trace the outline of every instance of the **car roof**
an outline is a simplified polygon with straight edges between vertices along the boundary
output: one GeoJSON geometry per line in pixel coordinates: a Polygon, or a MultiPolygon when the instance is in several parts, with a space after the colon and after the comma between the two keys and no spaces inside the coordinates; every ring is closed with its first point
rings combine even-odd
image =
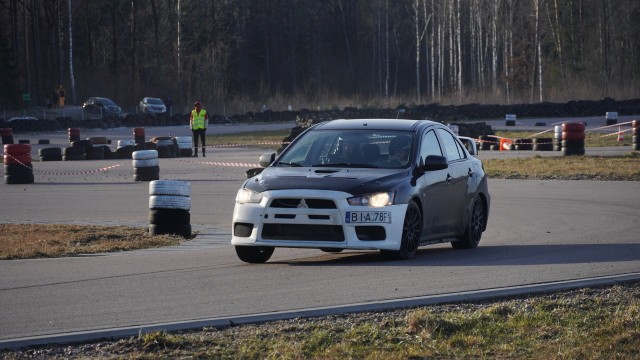
{"type": "Polygon", "coordinates": [[[440,123],[438,123],[428,120],[391,119],[339,119],[321,123],[317,125],[316,129],[329,130],[353,130],[362,129],[385,130],[413,131],[419,127],[423,128],[427,126],[440,123]]]}

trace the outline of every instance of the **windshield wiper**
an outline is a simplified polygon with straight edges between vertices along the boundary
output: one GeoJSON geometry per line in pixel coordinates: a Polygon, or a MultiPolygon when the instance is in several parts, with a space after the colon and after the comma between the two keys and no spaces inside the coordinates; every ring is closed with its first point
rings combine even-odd
{"type": "Polygon", "coordinates": [[[299,162],[286,162],[280,161],[276,164],[280,165],[292,167],[304,167],[305,165],[299,162]]]}

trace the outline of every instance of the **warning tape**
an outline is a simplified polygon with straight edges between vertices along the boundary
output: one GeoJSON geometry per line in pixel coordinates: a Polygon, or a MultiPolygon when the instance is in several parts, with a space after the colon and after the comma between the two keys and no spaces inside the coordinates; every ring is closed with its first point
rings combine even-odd
{"type": "Polygon", "coordinates": [[[209,162],[205,161],[185,160],[180,160],[178,161],[187,162],[200,164],[207,165],[217,166],[230,167],[245,167],[256,168],[261,166],[259,164],[251,163],[229,162],[209,162]]]}
{"type": "Polygon", "coordinates": [[[109,170],[124,165],[122,164],[117,164],[115,165],[114,165],[97,169],[85,171],[77,172],[60,173],[58,172],[51,172],[34,169],[36,172],[48,175],[68,176],[77,175],[81,175],[100,172],[107,171],[109,170]]]}
{"type": "Polygon", "coordinates": [[[248,147],[262,145],[287,145],[291,142],[259,142],[261,143],[241,144],[228,144],[208,145],[205,147],[209,148],[223,148],[244,147],[248,147]]]}
{"type": "Polygon", "coordinates": [[[76,175],[80,175],[99,172],[107,171],[109,170],[124,165],[122,164],[118,164],[110,166],[97,169],[78,172],[69,172],[65,173],[55,172],[51,172],[35,169],[32,165],[28,165],[20,161],[16,158],[10,154],[2,152],[4,153],[2,154],[10,157],[20,165],[28,168],[34,171],[42,174],[53,175],[65,176],[76,175]]]}

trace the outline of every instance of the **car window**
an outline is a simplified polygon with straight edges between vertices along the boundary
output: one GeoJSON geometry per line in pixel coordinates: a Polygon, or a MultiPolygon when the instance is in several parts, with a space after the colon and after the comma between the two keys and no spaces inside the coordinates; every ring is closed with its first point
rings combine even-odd
{"type": "Polygon", "coordinates": [[[464,157],[464,153],[457,141],[454,138],[453,134],[443,129],[437,129],[439,135],[443,143],[445,150],[447,159],[449,162],[458,160],[464,157]]]}
{"type": "Polygon", "coordinates": [[[161,100],[156,98],[147,98],[147,103],[157,105],[161,105],[163,104],[161,100]]]}
{"type": "Polygon", "coordinates": [[[443,156],[442,151],[438,140],[433,130],[429,130],[425,135],[422,140],[421,146],[420,155],[424,160],[427,156],[432,155],[443,156]]]}
{"type": "Polygon", "coordinates": [[[278,160],[277,166],[295,166],[324,167],[329,166],[375,168],[402,168],[408,166],[412,141],[411,133],[398,131],[378,130],[365,131],[359,130],[318,130],[307,132],[299,139],[288,147],[278,160]]]}

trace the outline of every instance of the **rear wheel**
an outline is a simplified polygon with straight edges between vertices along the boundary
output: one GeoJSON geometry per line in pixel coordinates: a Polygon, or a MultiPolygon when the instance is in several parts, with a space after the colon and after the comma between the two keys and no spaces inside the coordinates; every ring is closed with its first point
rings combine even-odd
{"type": "Polygon", "coordinates": [[[478,195],[473,198],[473,204],[469,220],[465,231],[459,240],[451,243],[453,248],[458,249],[469,249],[476,248],[480,241],[482,235],[484,223],[484,206],[482,201],[478,195]]]}
{"type": "Polygon", "coordinates": [[[422,228],[422,216],[418,205],[413,201],[408,204],[407,212],[404,219],[400,250],[395,251],[387,250],[380,250],[384,258],[394,260],[404,260],[412,258],[416,253],[420,243],[422,228]]]}
{"type": "Polygon", "coordinates": [[[235,246],[236,253],[240,260],[249,263],[264,263],[269,260],[272,255],[274,251],[274,247],[262,246],[235,246]]]}

